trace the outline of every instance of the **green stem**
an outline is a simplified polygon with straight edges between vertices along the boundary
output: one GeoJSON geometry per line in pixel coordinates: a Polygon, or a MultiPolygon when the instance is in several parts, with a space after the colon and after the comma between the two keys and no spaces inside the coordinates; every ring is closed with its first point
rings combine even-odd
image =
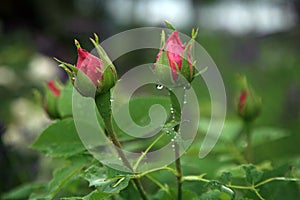
{"type": "MultiPolygon", "coordinates": [[[[174,139],[174,144],[175,162],[175,167],[177,174],[176,178],[177,182],[177,199],[180,200],[182,199],[182,178],[183,174],[182,173],[180,155],[180,151],[178,143],[174,139]]],[[[181,102],[181,104],[179,102],[176,96],[173,92],[174,91],[169,90],[171,102],[171,104],[173,111],[171,114],[174,120],[179,121],[177,120],[181,120],[181,107],[180,105],[183,105],[184,97],[185,93],[185,89],[183,89],[182,99],[180,100],[181,102]]],[[[177,137],[179,137],[179,132],[180,124],[179,124],[174,127],[175,132],[177,132],[177,137]]]]}
{"type": "Polygon", "coordinates": [[[270,182],[278,180],[276,181],[296,181],[300,182],[300,179],[295,178],[279,177],[274,177],[272,178],[267,179],[263,181],[262,181],[255,185],[255,187],[260,187],[260,186],[270,182]]]}
{"type": "MultiPolygon", "coordinates": [[[[131,165],[126,156],[122,150],[122,146],[114,132],[112,121],[111,101],[110,100],[110,91],[100,95],[97,95],[95,99],[97,107],[101,116],[102,116],[106,128],[106,132],[115,146],[117,147],[116,149],[124,165],[130,169],[133,170],[131,165]]],[[[132,179],[133,182],[140,195],[143,200],[148,200],[148,199],[142,186],[142,185],[138,179],[132,179]]]]}
{"type": "Polygon", "coordinates": [[[247,144],[246,151],[246,157],[248,162],[251,163],[253,162],[253,157],[252,142],[251,126],[250,122],[244,122],[245,129],[246,135],[246,140],[247,144]]]}
{"type": "Polygon", "coordinates": [[[172,168],[165,166],[164,167],[156,168],[149,170],[139,174],[133,175],[133,178],[140,178],[148,174],[158,171],[162,170],[166,170],[172,173],[176,176],[177,176],[177,171],[172,168]]]}
{"type": "Polygon", "coordinates": [[[139,165],[142,160],[151,149],[164,135],[165,134],[162,134],[154,140],[142,154],[138,159],[136,163],[133,168],[134,171],[136,171],[136,169],[137,169],[139,165]]]}
{"type": "Polygon", "coordinates": [[[102,117],[105,125],[106,131],[106,133],[110,138],[113,143],[117,148],[116,149],[124,165],[130,169],[132,169],[131,165],[125,155],[122,150],[122,146],[114,132],[112,123],[111,118],[111,107],[110,96],[110,92],[106,92],[106,93],[99,95],[97,95],[95,101],[100,114],[102,117]]]}
{"type": "Polygon", "coordinates": [[[227,144],[229,153],[231,154],[233,158],[235,158],[236,161],[240,164],[246,164],[247,162],[247,161],[243,153],[241,153],[236,144],[232,141],[228,141],[227,144]]]}
{"type": "Polygon", "coordinates": [[[177,184],[178,198],[176,199],[181,200],[182,198],[182,177],[181,162],[179,156],[179,148],[177,143],[175,142],[174,141],[175,148],[174,146],[175,150],[175,157],[178,157],[176,161],[175,162],[176,169],[177,173],[176,180],[177,178],[177,184]]]}
{"type": "Polygon", "coordinates": [[[169,189],[161,184],[158,180],[154,179],[152,176],[148,175],[145,176],[160,188],[163,190],[171,197],[171,195],[169,189]]]}

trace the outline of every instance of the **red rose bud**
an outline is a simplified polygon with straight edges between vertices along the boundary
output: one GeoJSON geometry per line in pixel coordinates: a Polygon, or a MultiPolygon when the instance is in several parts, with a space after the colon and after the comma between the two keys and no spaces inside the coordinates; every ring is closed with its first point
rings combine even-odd
{"type": "Polygon", "coordinates": [[[61,87],[59,83],[55,81],[52,80],[52,81],[47,82],[47,86],[45,90],[45,93],[43,101],[43,105],[44,109],[48,115],[51,119],[56,119],[60,118],[59,113],[57,107],[57,103],[58,99],[60,96],[61,87]]]}
{"type": "Polygon", "coordinates": [[[169,37],[165,43],[164,32],[162,34],[162,46],[156,58],[156,62],[154,66],[156,74],[161,82],[174,83],[178,83],[179,73],[189,82],[193,80],[195,72],[195,69],[191,60],[191,52],[192,42],[196,34],[194,35],[192,40],[185,46],[182,43],[179,37],[177,29],[169,37]],[[171,81],[170,78],[170,73],[171,75],[171,81]]]}
{"type": "Polygon", "coordinates": [[[239,87],[239,91],[240,89],[238,96],[237,108],[238,114],[242,117],[244,121],[252,121],[259,116],[261,109],[261,98],[255,94],[253,90],[249,85],[247,81],[245,76],[239,76],[238,79],[239,87]]]}
{"type": "Polygon", "coordinates": [[[53,81],[48,81],[47,84],[48,87],[53,94],[58,97],[60,96],[60,91],[57,86],[56,86],[54,81],[52,80],[53,81]]]}
{"type": "Polygon", "coordinates": [[[95,40],[91,38],[91,40],[95,47],[100,57],[99,58],[91,54],[87,51],[85,49],[81,48],[79,42],[75,39],[75,45],[77,46],[78,56],[77,63],[75,67],[73,65],[60,61],[57,58],[56,60],[61,63],[60,67],[63,67],[70,77],[77,90],[84,96],[91,96],[95,95],[95,89],[97,94],[101,94],[106,92],[114,86],[117,80],[117,76],[115,68],[105,52],[99,44],[97,35],[95,35],[95,40]]]}

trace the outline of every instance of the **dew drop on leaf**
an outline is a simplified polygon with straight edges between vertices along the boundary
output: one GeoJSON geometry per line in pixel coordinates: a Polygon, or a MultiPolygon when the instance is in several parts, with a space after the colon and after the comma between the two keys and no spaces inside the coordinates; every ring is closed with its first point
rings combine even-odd
{"type": "Polygon", "coordinates": [[[157,86],[156,84],[156,88],[159,90],[163,89],[163,85],[158,84],[157,86]]]}

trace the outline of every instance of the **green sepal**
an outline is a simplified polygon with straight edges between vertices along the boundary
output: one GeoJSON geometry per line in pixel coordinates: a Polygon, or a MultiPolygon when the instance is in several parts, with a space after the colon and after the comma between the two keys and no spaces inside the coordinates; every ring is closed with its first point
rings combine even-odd
{"type": "Polygon", "coordinates": [[[196,31],[193,27],[191,35],[193,40],[195,40],[197,37],[199,30],[197,27],[196,31]]]}
{"type": "Polygon", "coordinates": [[[165,23],[168,28],[174,31],[177,29],[169,22],[170,21],[165,20],[165,23]]]}
{"type": "Polygon", "coordinates": [[[44,108],[46,112],[51,119],[59,119],[60,117],[58,110],[57,101],[58,103],[58,98],[51,90],[47,88],[45,92],[44,103],[44,108]]]}
{"type": "MultiPolygon", "coordinates": [[[[90,38],[91,41],[95,47],[99,56],[103,63],[103,66],[104,68],[112,66],[111,67],[111,68],[115,68],[112,63],[105,51],[100,45],[97,41],[98,41],[98,35],[95,39],[97,40],[95,41],[94,39],[90,38]]],[[[115,69],[114,70],[115,72],[115,69]]]]}
{"type": "Polygon", "coordinates": [[[192,31],[192,39],[188,42],[184,51],[184,55],[182,59],[182,68],[180,72],[187,80],[190,84],[194,78],[196,73],[195,64],[196,64],[195,61],[193,62],[192,48],[198,33],[198,28],[195,32],[194,28],[192,31]],[[191,73],[190,64],[188,60],[188,58],[189,54],[192,64],[192,71],[191,73]]]}
{"type": "Polygon", "coordinates": [[[73,65],[62,61],[54,57],[54,61],[55,60],[60,63],[59,67],[62,67],[66,72],[70,78],[73,84],[74,82],[74,80],[79,70],[73,65]]]}
{"type": "Polygon", "coordinates": [[[103,73],[103,81],[100,81],[99,79],[98,84],[97,93],[100,94],[105,93],[111,89],[115,84],[117,80],[116,72],[115,69],[110,66],[106,68],[103,73]]]}
{"type": "Polygon", "coordinates": [[[195,73],[194,66],[191,67],[193,67],[192,74],[191,72],[190,65],[188,61],[189,50],[189,46],[187,46],[184,51],[184,55],[182,59],[182,64],[180,72],[181,76],[182,75],[186,78],[188,82],[191,82],[193,80],[194,76],[194,71],[195,73]]]}
{"type": "Polygon", "coordinates": [[[96,92],[96,87],[90,79],[86,74],[79,70],[77,74],[76,78],[74,82],[74,86],[80,94],[86,97],[94,97],[96,92]]]}
{"type": "Polygon", "coordinates": [[[103,80],[98,81],[97,93],[101,94],[106,92],[114,86],[117,80],[118,79],[117,74],[115,67],[102,47],[100,46],[99,41],[97,34],[94,34],[95,40],[91,38],[90,39],[93,44],[95,47],[99,56],[102,61],[104,69],[103,76],[103,80]]]}
{"type": "Polygon", "coordinates": [[[175,83],[172,76],[172,71],[170,67],[166,52],[166,51],[163,50],[159,58],[156,63],[155,69],[155,73],[157,78],[160,83],[168,87],[174,87],[175,83]]]}
{"type": "Polygon", "coordinates": [[[165,46],[165,33],[162,29],[161,38],[160,50],[161,48],[162,50],[165,46]]]}

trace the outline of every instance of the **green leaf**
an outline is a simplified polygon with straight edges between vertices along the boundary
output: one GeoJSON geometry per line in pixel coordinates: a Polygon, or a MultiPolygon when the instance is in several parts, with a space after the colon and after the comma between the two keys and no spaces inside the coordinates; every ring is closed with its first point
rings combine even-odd
{"type": "Polygon", "coordinates": [[[201,195],[201,196],[200,200],[230,200],[233,198],[230,195],[220,191],[216,189],[212,189],[214,190],[209,190],[209,191],[201,195]]]}
{"type": "Polygon", "coordinates": [[[248,183],[253,184],[257,183],[258,182],[262,179],[263,173],[262,171],[258,171],[256,167],[250,164],[251,165],[244,165],[242,166],[245,171],[246,175],[246,179],[248,183]]]}
{"type": "MultiPolygon", "coordinates": [[[[130,116],[135,123],[140,126],[144,126],[150,123],[149,111],[151,107],[152,106],[156,104],[162,105],[164,108],[166,112],[168,119],[170,116],[169,112],[170,110],[170,99],[163,96],[144,96],[142,97],[136,97],[131,99],[129,103],[129,108],[130,116]]],[[[123,137],[119,140],[123,141],[130,138],[126,137],[127,133],[123,134],[124,132],[117,126],[118,124],[113,120],[114,131],[115,130],[117,134],[122,136],[123,137]]],[[[128,108],[126,104],[123,106],[121,106],[120,110],[117,111],[116,116],[119,112],[120,114],[125,113],[128,108]]],[[[129,129],[132,127],[136,126],[135,124],[129,123],[128,124],[129,129]]]]}
{"type": "Polygon", "coordinates": [[[221,177],[220,175],[220,180],[221,180],[223,184],[227,184],[231,182],[232,174],[231,172],[222,172],[221,177]]]}
{"type": "Polygon", "coordinates": [[[107,169],[103,167],[95,166],[97,165],[93,165],[87,169],[81,176],[89,182],[89,187],[93,186],[97,187],[99,191],[106,193],[118,193],[123,189],[127,187],[130,180],[130,176],[128,175],[121,175],[110,178],[107,175],[107,169]]]}
{"type": "Polygon", "coordinates": [[[83,197],[71,197],[59,198],[62,200],[99,200],[106,199],[112,195],[110,194],[105,193],[101,192],[97,191],[99,190],[95,190],[93,191],[89,194],[83,197]]]}
{"type": "Polygon", "coordinates": [[[140,200],[140,196],[138,194],[137,196],[137,191],[134,187],[132,183],[133,182],[129,182],[128,188],[127,186],[125,189],[120,192],[120,196],[125,200],[127,199],[134,200],[140,200]]]}
{"type": "Polygon", "coordinates": [[[263,127],[254,129],[252,135],[253,145],[261,145],[267,142],[269,142],[277,140],[290,135],[288,131],[284,129],[269,127],[263,127]]]}
{"type": "Polygon", "coordinates": [[[84,197],[83,196],[83,200],[97,200],[106,199],[110,196],[112,195],[110,194],[104,193],[97,190],[96,190],[92,192],[88,195],[84,197]]]}
{"type": "Polygon", "coordinates": [[[58,157],[66,157],[78,154],[86,150],[82,143],[77,133],[74,122],[72,118],[67,118],[52,124],[44,130],[34,142],[30,147],[34,149],[42,152],[49,156],[58,157]]]}
{"type": "Polygon", "coordinates": [[[6,200],[10,199],[12,200],[23,199],[27,199],[34,190],[40,189],[45,187],[45,184],[39,183],[26,183],[24,184],[19,186],[8,192],[1,195],[1,199],[6,200]]]}
{"type": "MultiPolygon", "coordinates": [[[[227,120],[222,130],[222,134],[220,135],[220,139],[224,141],[232,141],[235,137],[236,139],[237,135],[242,128],[242,124],[240,120],[227,120]]],[[[199,125],[199,129],[203,132],[207,132],[208,128],[209,128],[211,119],[209,118],[201,118],[199,125]]]]}
{"type": "Polygon", "coordinates": [[[72,115],[72,98],[73,86],[71,82],[69,81],[66,85],[64,89],[62,90],[59,98],[57,104],[58,111],[61,118],[71,117],[72,115]]]}
{"type": "Polygon", "coordinates": [[[30,197],[31,200],[36,199],[53,199],[66,184],[73,178],[77,177],[80,171],[83,167],[89,163],[89,161],[88,157],[84,156],[76,156],[78,157],[74,157],[70,158],[65,166],[54,171],[52,180],[49,183],[46,191],[42,193],[37,194],[37,193],[32,194],[30,197]]]}

